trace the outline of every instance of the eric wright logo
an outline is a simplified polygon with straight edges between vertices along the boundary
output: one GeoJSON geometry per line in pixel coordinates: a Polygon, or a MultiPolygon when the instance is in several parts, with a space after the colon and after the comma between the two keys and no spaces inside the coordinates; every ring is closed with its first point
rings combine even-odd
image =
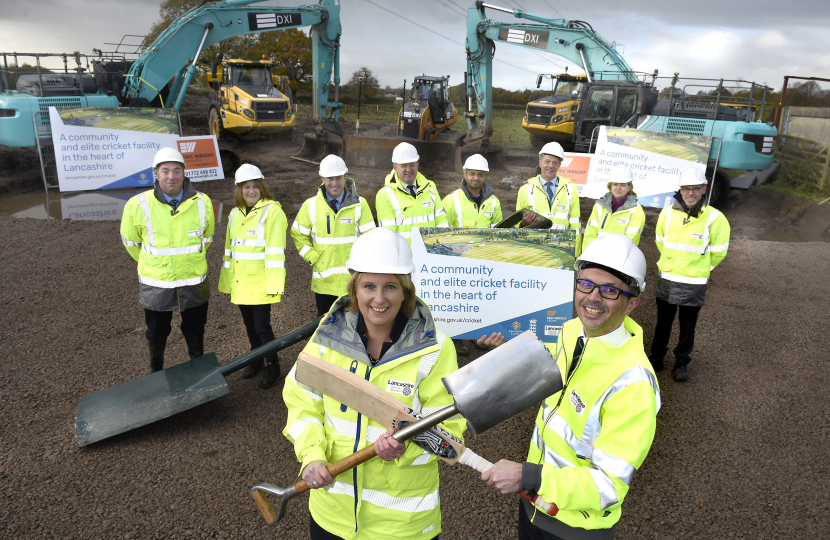
{"type": "Polygon", "coordinates": [[[195,151],[196,143],[194,142],[190,142],[186,143],[180,143],[180,149],[182,153],[191,153],[195,151]]]}

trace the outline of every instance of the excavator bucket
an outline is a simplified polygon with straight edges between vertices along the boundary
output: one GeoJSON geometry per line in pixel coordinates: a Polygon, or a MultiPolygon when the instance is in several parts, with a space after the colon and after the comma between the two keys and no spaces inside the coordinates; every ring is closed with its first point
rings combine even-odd
{"type": "Polygon", "coordinates": [[[340,156],[343,152],[343,135],[341,129],[333,119],[321,119],[314,132],[304,134],[304,143],[300,152],[293,156],[292,159],[315,164],[319,164],[322,159],[326,156],[332,154],[340,156]]]}
{"type": "MultiPolygon", "coordinates": [[[[421,167],[426,170],[451,171],[461,172],[461,148],[457,141],[447,140],[421,141],[400,136],[388,137],[346,136],[346,149],[344,158],[348,166],[352,167],[391,168],[392,162],[392,153],[395,147],[404,141],[414,145],[419,154],[421,167]]],[[[459,134],[459,140],[464,134],[459,134]]]]}

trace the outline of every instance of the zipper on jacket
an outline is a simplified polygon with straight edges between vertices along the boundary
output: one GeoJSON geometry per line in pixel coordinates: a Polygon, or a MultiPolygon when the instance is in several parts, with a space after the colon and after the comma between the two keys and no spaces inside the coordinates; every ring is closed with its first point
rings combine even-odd
{"type": "Polygon", "coordinates": [[[327,233],[330,234],[331,234],[331,230],[330,221],[331,214],[327,213],[327,233]]]}
{"type": "MultiPolygon", "coordinates": [[[[353,360],[350,367],[350,372],[354,374],[356,371],[358,365],[358,361],[357,360],[353,360]]],[[[347,411],[347,407],[346,405],[341,403],[341,407],[340,408],[341,412],[345,413],[347,411]]]]}
{"type": "MultiPolygon", "coordinates": [[[[357,467],[353,467],[353,484],[355,503],[354,511],[355,517],[355,532],[358,531],[357,515],[358,507],[358,492],[357,471],[357,467]]],[[[355,437],[355,442],[353,450],[354,454],[358,451],[358,447],[360,439],[361,425],[361,413],[358,413],[357,422],[357,431],[355,437]]],[[[350,370],[352,373],[356,373],[357,361],[353,360],[350,370]]],[[[365,375],[365,380],[368,381],[372,367],[367,367],[365,375]]]]}
{"type": "Polygon", "coordinates": [[[603,222],[601,226],[600,225],[600,229],[604,229],[604,227],[608,217],[608,214],[606,214],[603,220],[603,222]]]}

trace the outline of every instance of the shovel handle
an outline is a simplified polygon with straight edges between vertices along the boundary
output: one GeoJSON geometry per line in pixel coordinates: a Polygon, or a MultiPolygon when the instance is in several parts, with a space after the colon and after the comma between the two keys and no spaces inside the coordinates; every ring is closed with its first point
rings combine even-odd
{"type": "Polygon", "coordinates": [[[277,515],[272,505],[262,491],[253,491],[250,493],[267,524],[271,524],[277,521],[277,515]]]}
{"type": "MultiPolygon", "coordinates": [[[[377,455],[374,443],[357,452],[335,463],[328,466],[327,470],[333,478],[371,459],[377,455]]],[[[310,486],[302,479],[295,483],[295,488],[298,494],[311,490],[310,486]]]]}

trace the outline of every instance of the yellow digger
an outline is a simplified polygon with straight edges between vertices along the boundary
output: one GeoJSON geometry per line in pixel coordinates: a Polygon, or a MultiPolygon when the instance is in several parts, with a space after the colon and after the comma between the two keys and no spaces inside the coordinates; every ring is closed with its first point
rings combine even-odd
{"type": "Polygon", "coordinates": [[[267,60],[255,61],[231,59],[221,63],[215,62],[207,74],[207,81],[212,91],[210,95],[208,118],[210,133],[221,139],[231,133],[242,136],[270,135],[291,130],[297,121],[294,114],[291,91],[285,77],[278,77],[276,88],[272,76],[272,62],[267,60]]]}
{"type": "MultiPolygon", "coordinates": [[[[552,90],[549,94],[537,99],[532,98],[528,103],[522,123],[522,127],[529,132],[532,146],[539,149],[546,143],[552,141],[558,142],[564,146],[571,146],[575,121],[582,102],[582,96],[587,80],[586,75],[573,75],[565,73],[552,76],[552,90]]],[[[544,75],[538,75],[537,80],[537,89],[541,86],[544,75]]]]}
{"type": "Polygon", "coordinates": [[[405,102],[399,114],[399,118],[396,135],[423,141],[433,141],[437,135],[457,122],[457,112],[449,97],[449,77],[435,77],[423,75],[414,79],[411,89],[409,100],[405,102]]]}

